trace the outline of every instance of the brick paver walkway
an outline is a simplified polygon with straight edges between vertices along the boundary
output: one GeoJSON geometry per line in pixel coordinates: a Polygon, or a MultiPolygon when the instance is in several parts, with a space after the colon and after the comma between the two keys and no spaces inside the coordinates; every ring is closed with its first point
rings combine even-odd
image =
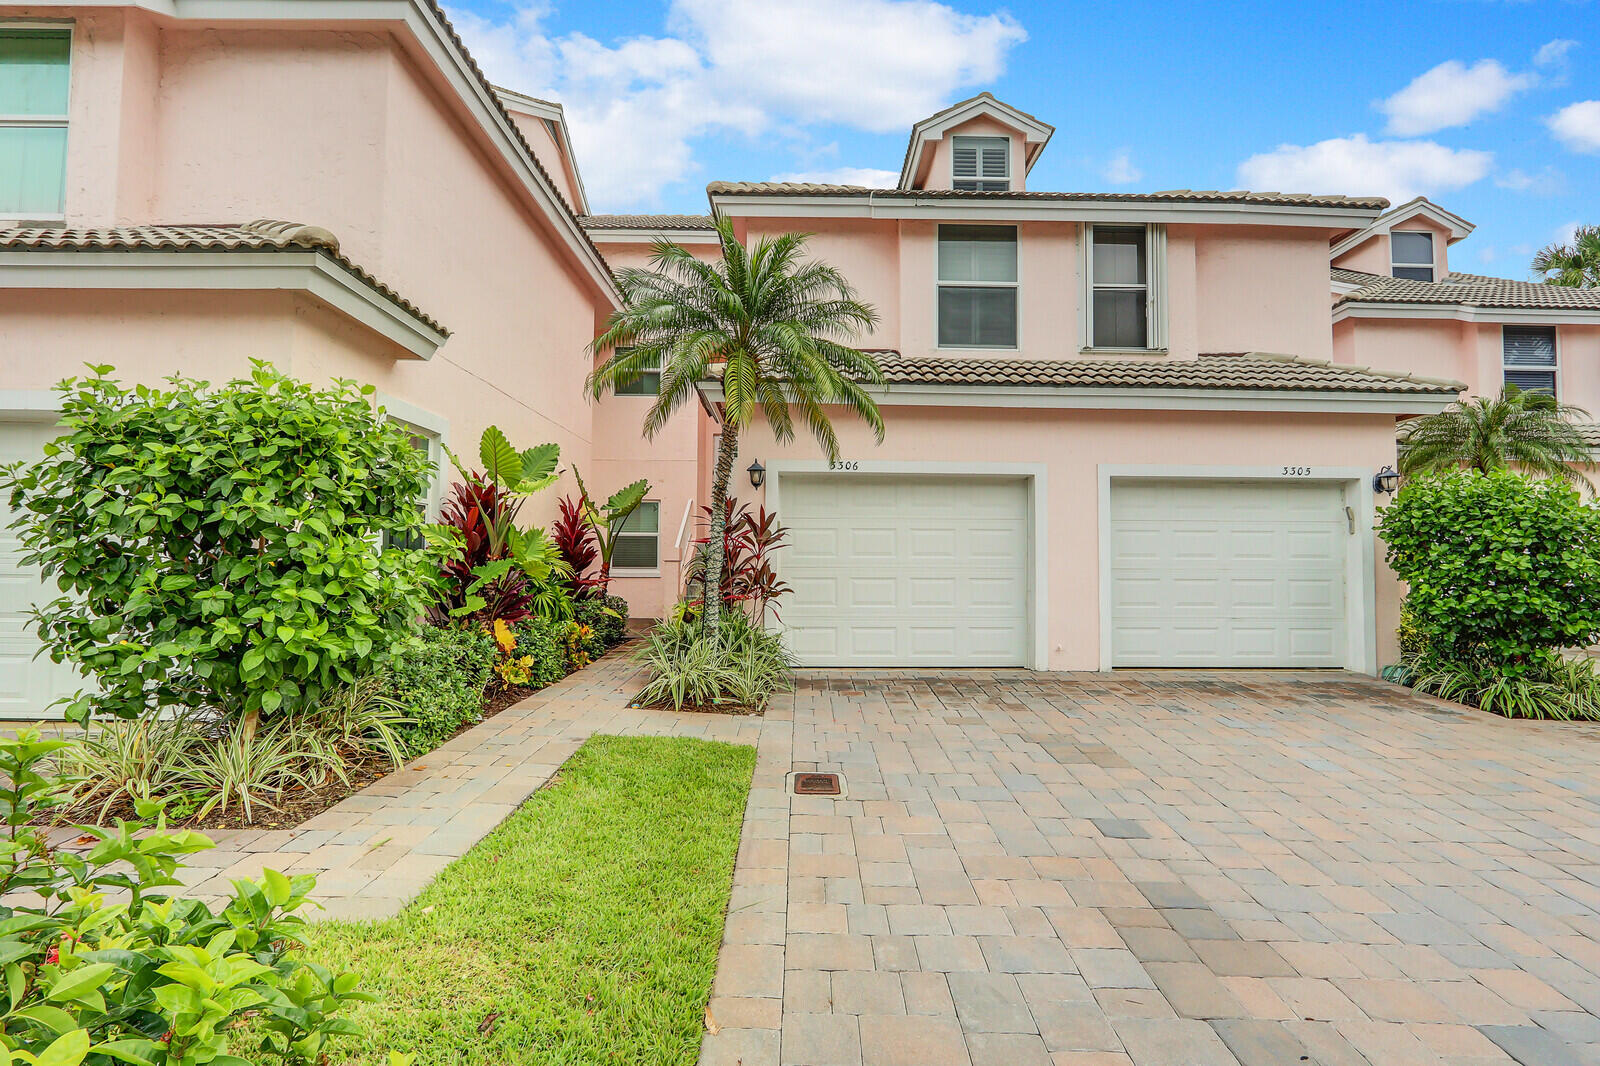
{"type": "Polygon", "coordinates": [[[316,900],[326,909],[306,912],[313,917],[381,918],[394,914],[453,860],[462,855],[538,789],[591,734],[686,735],[753,745],[761,729],[761,719],[629,709],[626,704],[644,682],[623,653],[616,652],[493,717],[293,829],[211,832],[216,848],[187,857],[180,875],[199,897],[219,901],[230,895],[233,878],[259,877],[264,866],[292,873],[317,872],[316,900]]]}
{"type": "Polygon", "coordinates": [[[762,722],[761,755],[711,1008],[702,1066],[1044,1066],[1233,1066],[1597,1063],[1600,1046],[1600,728],[1508,722],[1411,696],[1395,687],[1338,674],[1148,673],[1110,675],[814,675],[762,722]],[[844,798],[788,797],[782,774],[813,767],[844,772],[844,798]]]}

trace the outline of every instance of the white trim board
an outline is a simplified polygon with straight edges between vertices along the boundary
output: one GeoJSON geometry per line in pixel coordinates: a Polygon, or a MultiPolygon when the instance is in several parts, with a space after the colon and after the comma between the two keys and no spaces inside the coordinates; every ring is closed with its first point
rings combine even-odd
{"type": "Polygon", "coordinates": [[[315,250],[246,252],[234,251],[64,251],[0,251],[0,289],[108,290],[301,291],[311,295],[424,360],[431,358],[449,335],[427,325],[331,257],[315,250]]]}
{"type": "Polygon", "coordinates": [[[713,230],[692,230],[636,228],[604,228],[588,230],[589,236],[597,245],[618,244],[652,244],[662,239],[680,245],[720,245],[720,236],[713,230]]]}
{"type": "MultiPolygon", "coordinates": [[[[1277,390],[958,385],[896,385],[866,388],[879,405],[1010,408],[1130,410],[1213,410],[1414,415],[1437,413],[1456,401],[1455,395],[1431,394],[1340,392],[1301,392],[1277,390]]],[[[704,400],[713,405],[723,402],[723,391],[719,380],[697,386],[704,400]]]]}
{"type": "Polygon", "coordinates": [[[1345,501],[1355,514],[1354,549],[1346,553],[1347,609],[1346,669],[1371,675],[1377,674],[1376,633],[1376,559],[1372,471],[1360,467],[1313,466],[1308,476],[1285,476],[1282,466],[1192,466],[1173,464],[1103,464],[1098,465],[1099,643],[1100,670],[1111,671],[1113,662],[1111,584],[1111,490],[1113,481],[1138,479],[1215,481],[1232,480],[1281,481],[1291,483],[1342,483],[1345,501]]]}
{"type": "Polygon", "coordinates": [[[766,462],[765,502],[768,510],[781,515],[781,486],[783,475],[819,474],[834,478],[866,478],[901,475],[1004,478],[1021,477],[1029,483],[1028,491],[1031,545],[1030,572],[1032,670],[1049,670],[1048,597],[1049,564],[1048,495],[1047,466],[1043,463],[906,461],[859,460],[860,469],[847,471],[831,469],[827,460],[778,458],[766,462]]]}
{"type": "Polygon", "coordinates": [[[1330,247],[1330,260],[1336,259],[1376,236],[1387,233],[1399,224],[1421,216],[1429,219],[1447,230],[1446,240],[1447,246],[1456,243],[1472,233],[1475,228],[1473,224],[1420,196],[1386,212],[1364,228],[1339,240],[1330,247]]]}
{"type": "Polygon", "coordinates": [[[1600,324],[1600,308],[1515,308],[1480,306],[1457,303],[1390,303],[1347,302],[1334,307],[1331,322],[1336,323],[1349,319],[1446,320],[1492,324],[1600,324]]]}

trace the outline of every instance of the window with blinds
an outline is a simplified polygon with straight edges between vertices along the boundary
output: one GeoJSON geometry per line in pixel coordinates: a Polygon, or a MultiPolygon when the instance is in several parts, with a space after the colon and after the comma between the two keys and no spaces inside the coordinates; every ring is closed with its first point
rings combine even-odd
{"type": "Polygon", "coordinates": [[[64,212],[64,183],[67,139],[71,33],[67,28],[21,28],[0,26],[0,219],[58,219],[64,212]]]}
{"type": "Polygon", "coordinates": [[[938,343],[939,347],[1014,348],[1017,344],[1017,228],[1013,226],[967,225],[940,225],[938,232],[938,343]]]}
{"type": "Polygon", "coordinates": [[[656,570],[659,564],[659,501],[645,501],[627,518],[616,537],[612,560],[613,570],[656,570]]]}
{"type": "Polygon", "coordinates": [[[993,192],[1009,190],[1010,140],[1004,137],[957,136],[952,138],[952,171],[953,188],[960,190],[993,192]]]}
{"type": "Polygon", "coordinates": [[[1551,327],[1505,326],[1503,330],[1503,364],[1504,384],[1515,386],[1524,391],[1556,395],[1557,378],[1556,329],[1551,327]]]}
{"type": "Polygon", "coordinates": [[[1390,231],[1392,277],[1431,282],[1436,280],[1435,275],[1433,237],[1431,233],[1411,231],[1390,231]]]}
{"type": "MultiPolygon", "coordinates": [[[[656,396],[660,390],[660,370],[659,355],[647,363],[647,368],[642,370],[636,377],[615,383],[614,391],[616,395],[646,396],[656,396]]],[[[629,349],[624,347],[616,350],[618,354],[626,353],[629,349]]]]}

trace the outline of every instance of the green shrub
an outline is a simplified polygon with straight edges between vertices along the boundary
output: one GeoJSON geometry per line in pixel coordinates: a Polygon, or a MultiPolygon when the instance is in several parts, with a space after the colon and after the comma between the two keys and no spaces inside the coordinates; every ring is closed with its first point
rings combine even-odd
{"type": "Polygon", "coordinates": [[[1468,663],[1487,661],[1498,675],[1513,676],[1546,670],[1556,649],[1588,646],[1600,639],[1600,508],[1585,504],[1576,492],[1554,480],[1534,480],[1509,472],[1462,472],[1410,480],[1382,515],[1379,533],[1387,543],[1389,563],[1410,588],[1405,603],[1421,639],[1441,662],[1468,663]]]}
{"type": "Polygon", "coordinates": [[[66,740],[42,740],[35,729],[0,739],[0,809],[9,832],[0,840],[0,890],[9,901],[0,928],[0,964],[9,990],[0,1037],[8,1062],[106,1066],[114,1062],[171,1066],[211,1063],[245,1066],[266,1060],[304,1065],[322,1061],[332,1038],[361,1031],[336,1013],[352,1002],[373,998],[355,990],[356,978],[297,960],[287,950],[309,938],[298,914],[316,878],[268,870],[261,881],[237,880],[233,900],[217,915],[198,900],[168,896],[183,856],[212,846],[205,837],[190,831],[168,831],[160,806],[140,801],[155,825],[120,822],[114,830],[80,827],[94,842],[85,850],[51,849],[39,823],[59,801],[56,783],[42,773],[44,761],[70,747],[66,740]],[[260,1036],[259,1057],[242,1058],[228,1045],[248,1018],[260,1036]],[[108,903],[110,892],[126,892],[127,902],[108,903]]]}
{"type": "Polygon", "coordinates": [[[399,645],[382,673],[384,688],[404,709],[410,721],[396,728],[402,745],[409,758],[434,749],[464,725],[481,719],[484,690],[499,652],[492,638],[477,627],[428,627],[399,645]]]}
{"type": "Polygon", "coordinates": [[[406,629],[429,605],[435,569],[430,549],[375,548],[385,536],[401,544],[413,539],[423,524],[419,503],[432,471],[405,431],[373,409],[368,388],[344,380],[322,390],[296,381],[257,361],[249,378],[214,388],[205,382],[173,378],[168,386],[124,388],[99,366],[91,377],[61,383],[63,433],[37,463],[8,467],[0,481],[16,511],[24,564],[40,567],[64,595],[34,612],[37,631],[53,661],[74,663],[97,684],[68,708],[77,720],[93,712],[133,719],[156,707],[210,708],[232,716],[293,711],[313,705],[322,693],[357,679],[386,654],[394,632],[406,629]]]}
{"type": "Polygon", "coordinates": [[[634,658],[653,676],[637,698],[642,703],[681,710],[687,707],[704,710],[762,710],[775,693],[792,689],[791,662],[777,634],[753,625],[742,613],[734,610],[723,617],[715,639],[703,634],[699,621],[665,620],[649,631],[634,658]]]}
{"type": "Polygon", "coordinates": [[[601,599],[585,599],[576,601],[574,605],[574,621],[591,626],[596,634],[600,650],[610,649],[625,638],[629,606],[621,596],[608,595],[601,599]]]}
{"type": "Polygon", "coordinates": [[[1414,660],[1424,653],[1428,647],[1427,638],[1414,614],[1406,603],[1402,602],[1397,629],[1397,640],[1402,659],[1407,662],[1414,660]]]}
{"type": "Polygon", "coordinates": [[[1506,673],[1499,665],[1483,658],[1464,661],[1443,659],[1426,652],[1415,662],[1411,684],[1419,690],[1507,717],[1562,721],[1600,719],[1600,676],[1592,659],[1585,657],[1570,660],[1554,654],[1540,655],[1517,674],[1506,673]]]}
{"type": "Polygon", "coordinates": [[[564,632],[567,623],[548,621],[536,618],[527,618],[516,623],[513,628],[517,641],[516,655],[531,657],[529,686],[542,688],[566,676],[566,654],[562,639],[558,634],[564,632]]]}

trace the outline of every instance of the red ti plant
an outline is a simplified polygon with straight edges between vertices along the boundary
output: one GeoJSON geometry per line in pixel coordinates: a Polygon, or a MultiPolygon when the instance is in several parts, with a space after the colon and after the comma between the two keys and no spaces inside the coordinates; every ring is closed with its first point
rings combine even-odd
{"type": "Polygon", "coordinates": [[[460,533],[463,551],[442,564],[441,601],[435,609],[436,622],[458,617],[468,608],[470,596],[482,597],[484,605],[469,613],[473,617],[516,621],[529,615],[533,595],[525,574],[513,568],[475,588],[480,569],[500,556],[494,531],[514,519],[521,502],[477,471],[465,474],[466,480],[453,484],[441,508],[441,524],[460,533]]]}
{"type": "MultiPolygon", "coordinates": [[[[748,506],[730,497],[726,501],[724,529],[724,566],[721,585],[722,602],[729,607],[749,603],[753,620],[764,624],[768,606],[777,614],[776,600],[793,590],[778,578],[772,564],[773,553],[787,541],[788,529],[778,523],[776,514],[761,507],[753,514],[748,506]]],[[[711,538],[703,537],[695,540],[696,548],[686,574],[686,586],[691,593],[690,602],[698,606],[704,599],[706,546],[711,538]],[[699,596],[691,595],[698,584],[699,596]]],[[[711,507],[702,506],[703,516],[709,526],[711,507]]]]}
{"type": "Polygon", "coordinates": [[[559,502],[559,517],[552,527],[552,538],[572,572],[570,580],[574,598],[589,598],[595,594],[600,581],[586,575],[598,555],[598,546],[593,528],[587,519],[582,502],[566,495],[559,502]]]}

